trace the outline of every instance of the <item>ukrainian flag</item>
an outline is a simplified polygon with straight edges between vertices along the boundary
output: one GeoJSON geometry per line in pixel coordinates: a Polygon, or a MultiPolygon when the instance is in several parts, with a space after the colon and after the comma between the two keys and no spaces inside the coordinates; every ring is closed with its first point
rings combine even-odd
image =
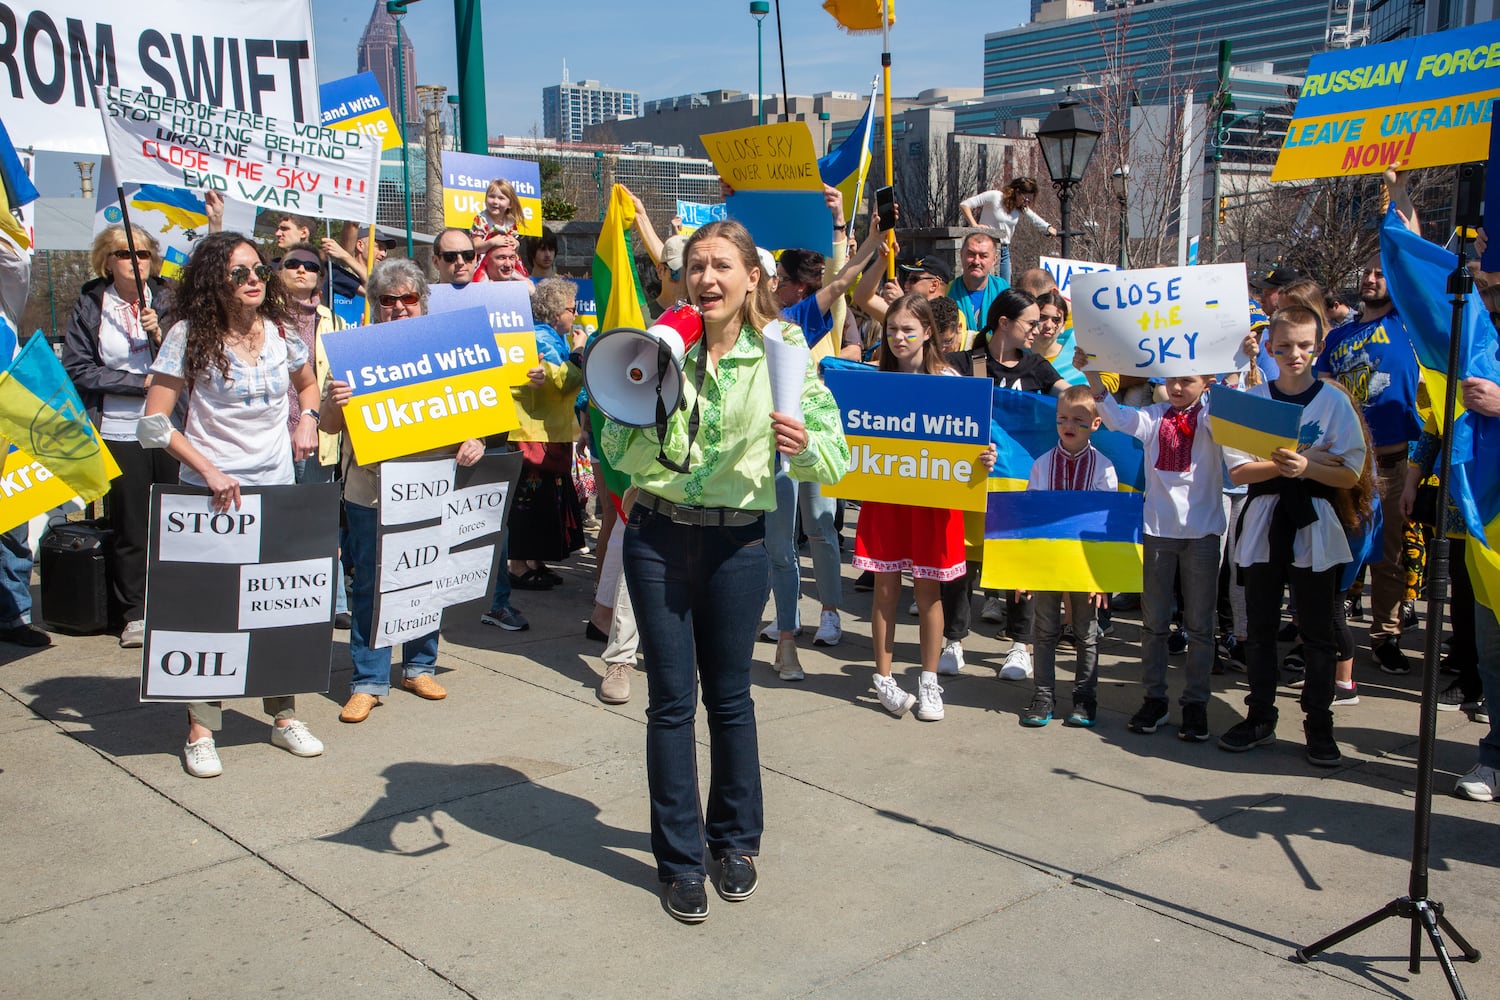
{"type": "Polygon", "coordinates": [[[1226,386],[1214,385],[1210,391],[1210,422],[1215,441],[1223,446],[1233,448],[1259,458],[1269,460],[1273,452],[1281,447],[1294,452],[1298,448],[1302,407],[1292,404],[1255,395],[1226,386]]]}
{"type": "Polygon", "coordinates": [[[19,449],[31,455],[87,504],[108,492],[110,480],[120,473],[89,420],[79,397],[47,339],[38,331],[27,343],[6,371],[0,374],[0,433],[19,449]]]}
{"type": "Polygon", "coordinates": [[[4,199],[0,206],[0,230],[10,237],[21,249],[28,249],[30,242],[27,233],[12,212],[37,199],[39,194],[27,173],[2,122],[0,122],[0,198],[4,199]]]}
{"type": "MultiPolygon", "coordinates": [[[[595,338],[602,332],[623,327],[646,329],[644,294],[639,281],[630,234],[636,216],[633,200],[623,186],[616,184],[613,188],[596,248],[591,271],[598,321],[595,338]]],[[[599,459],[606,491],[618,499],[630,485],[628,477],[615,471],[601,455],[599,459]]],[[[589,406],[590,422],[595,441],[601,440],[603,417],[597,407],[589,406]]]]}
{"type": "MultiPolygon", "coordinates": [[[[1025,489],[1033,462],[1058,444],[1056,424],[1056,397],[996,387],[993,398],[991,440],[997,447],[997,461],[989,476],[988,487],[991,493],[1025,489]]],[[[1139,442],[1129,435],[1101,428],[1091,435],[1090,443],[1113,463],[1122,491],[1142,492],[1144,488],[1144,452],[1139,442]]]]}
{"type": "MultiPolygon", "coordinates": [[[[1445,291],[1447,278],[1457,266],[1457,255],[1408,231],[1391,210],[1381,230],[1382,267],[1391,297],[1408,330],[1431,394],[1435,413],[1442,414],[1442,381],[1447,375],[1453,305],[1445,291]]],[[[1478,543],[1466,545],[1466,558],[1477,599],[1491,609],[1500,610],[1500,460],[1500,418],[1463,411],[1457,413],[1451,431],[1453,448],[1450,494],[1462,515],[1470,538],[1478,543]]],[[[1460,332],[1460,377],[1479,377],[1500,384],[1500,353],[1496,331],[1478,295],[1472,292],[1464,302],[1460,332]]]]}
{"type": "Polygon", "coordinates": [[[852,220],[860,209],[864,183],[870,166],[874,134],[873,130],[874,94],[862,119],[839,147],[818,160],[819,173],[823,182],[840,190],[842,194],[847,217],[852,220]]]}
{"type": "Polygon", "coordinates": [[[160,213],[175,227],[185,230],[191,230],[207,225],[206,205],[202,199],[196,197],[186,190],[156,185],[142,184],[131,200],[131,204],[144,211],[154,211],[160,213]]]}
{"type": "Polygon", "coordinates": [[[1086,491],[1024,491],[990,494],[985,520],[984,555],[981,585],[986,588],[1075,593],[1140,592],[1143,581],[1143,495],[1138,493],[1086,491]]]}

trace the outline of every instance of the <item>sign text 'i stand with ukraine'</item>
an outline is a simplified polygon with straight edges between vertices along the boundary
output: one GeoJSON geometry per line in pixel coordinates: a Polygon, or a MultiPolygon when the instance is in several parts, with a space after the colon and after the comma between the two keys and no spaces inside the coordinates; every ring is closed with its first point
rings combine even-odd
{"type": "Polygon", "coordinates": [[[985,510],[987,473],[977,459],[990,442],[990,412],[993,383],[988,379],[826,369],[825,381],[838,403],[851,457],[848,472],[836,485],[823,487],[826,496],[981,512],[985,510]]]}
{"type": "Polygon", "coordinates": [[[350,385],[354,395],[343,412],[356,458],[365,465],[513,429],[519,425],[514,403],[496,370],[524,363],[524,347],[502,348],[492,333],[485,309],[473,308],[325,334],[324,345],[333,377],[350,385]]]}

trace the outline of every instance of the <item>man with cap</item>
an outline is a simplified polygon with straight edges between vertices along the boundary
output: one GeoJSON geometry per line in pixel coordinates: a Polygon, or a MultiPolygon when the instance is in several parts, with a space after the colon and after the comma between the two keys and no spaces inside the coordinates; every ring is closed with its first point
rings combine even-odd
{"type": "Polygon", "coordinates": [[[984,232],[976,232],[968,235],[963,242],[960,257],[963,270],[959,281],[952,284],[947,295],[958,304],[966,330],[977,331],[983,328],[991,306],[999,294],[1011,286],[1006,279],[992,273],[997,257],[995,238],[984,232]]]}

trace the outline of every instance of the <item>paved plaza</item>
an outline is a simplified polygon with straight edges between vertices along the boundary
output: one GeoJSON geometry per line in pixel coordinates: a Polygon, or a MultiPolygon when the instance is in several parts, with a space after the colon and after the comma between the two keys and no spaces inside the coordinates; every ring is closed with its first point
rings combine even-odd
{"type": "MultiPolygon", "coordinates": [[[[1385,677],[1360,662],[1361,705],[1335,710],[1345,766],[1327,772],[1304,762],[1298,711],[1286,690],[1279,744],[1240,756],[1177,740],[1172,725],[1149,737],[1125,731],[1139,700],[1134,616],[1122,615],[1101,659],[1101,724],[1094,730],[1020,728],[1031,685],[996,680],[1002,646],[990,624],[970,639],[964,675],[945,679],[946,720],[891,719],[870,689],[869,594],[854,594],[846,566],[845,641],[831,650],[802,646],[805,683],[783,684],[768,667],[774,646],[758,643],[755,683],[767,817],[758,892],[737,905],[711,895],[708,921],[690,928],[664,913],[649,851],[644,759],[644,676],[627,706],[605,707],[595,697],[601,645],[583,638],[593,557],[579,557],[554,592],[515,595],[533,628],[510,634],[450,615],[438,661],[448,700],[429,703],[397,690],[360,726],[337,721],[351,674],[344,633],[337,633],[331,694],[300,698],[301,715],[328,746],[323,757],[299,760],[271,746],[258,701],[231,701],[219,742],[224,776],[194,780],[181,766],[186,714],[179,706],[138,704],[138,656],[106,636],[58,637],[52,649],[0,651],[0,954],[0,998],[305,997],[309,998],[798,997],[1440,998],[1450,994],[1434,961],[1416,978],[1406,972],[1407,923],[1387,921],[1306,967],[1287,961],[1291,951],[1404,893],[1408,874],[1420,679],[1385,677]]],[[[1500,996],[1500,806],[1453,799],[1452,780],[1470,766],[1481,727],[1457,712],[1439,715],[1431,894],[1488,958],[1458,968],[1471,997],[1500,996]]],[[[1216,736],[1239,717],[1244,675],[1217,676],[1209,723],[1216,736]]],[[[897,657],[907,688],[915,687],[916,625],[903,614],[897,657]]],[[[803,619],[816,621],[817,603],[804,596],[803,619]]]]}

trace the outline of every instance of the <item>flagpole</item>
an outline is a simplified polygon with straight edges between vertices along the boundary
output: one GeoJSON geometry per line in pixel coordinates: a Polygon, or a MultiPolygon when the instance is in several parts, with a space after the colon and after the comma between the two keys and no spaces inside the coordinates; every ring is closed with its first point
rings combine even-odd
{"type": "Polygon", "coordinates": [[[122,225],[132,260],[132,272],[138,295],[139,310],[147,308],[144,283],[139,270],[139,262],[136,256],[136,247],[133,235],[133,230],[129,216],[126,197],[122,186],[117,186],[117,197],[122,216],[122,225]]]}
{"type": "MultiPolygon", "coordinates": [[[[886,184],[894,186],[893,163],[892,119],[890,84],[891,72],[891,57],[889,41],[889,0],[882,0],[882,25],[883,47],[882,58],[884,137],[884,166],[886,184]]],[[[886,242],[889,252],[887,258],[887,279],[894,280],[896,263],[894,254],[895,238],[894,224],[886,234],[886,242]]]]}

